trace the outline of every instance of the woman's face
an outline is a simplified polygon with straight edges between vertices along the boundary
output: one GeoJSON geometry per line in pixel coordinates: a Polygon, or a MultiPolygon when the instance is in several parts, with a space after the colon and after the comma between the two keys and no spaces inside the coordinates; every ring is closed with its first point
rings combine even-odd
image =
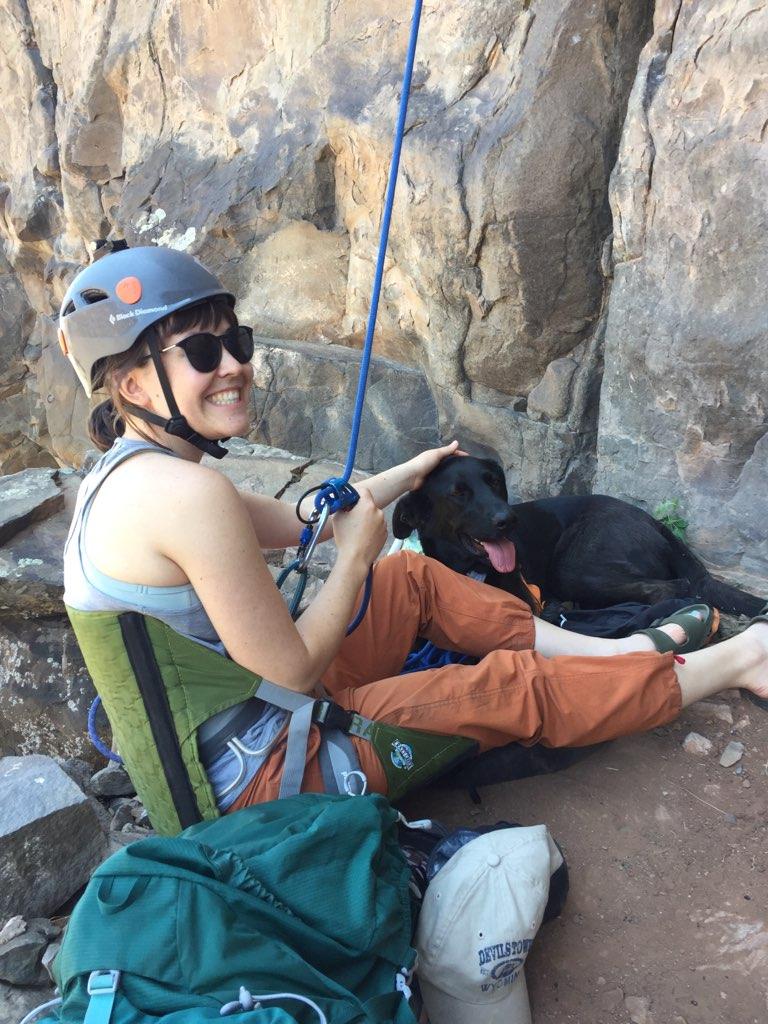
{"type": "MultiPolygon", "coordinates": [[[[198,327],[167,336],[160,343],[160,349],[167,349],[161,356],[176,403],[192,429],[204,437],[211,439],[246,435],[250,427],[250,401],[253,378],[252,363],[241,364],[222,346],[221,362],[214,371],[203,373],[194,369],[179,342],[193,335],[202,333],[198,327]]],[[[170,415],[154,366],[151,361],[143,367],[144,375],[142,386],[150,399],[152,410],[164,416],[170,415]]],[[[222,321],[208,333],[221,337],[232,325],[222,321]]]]}

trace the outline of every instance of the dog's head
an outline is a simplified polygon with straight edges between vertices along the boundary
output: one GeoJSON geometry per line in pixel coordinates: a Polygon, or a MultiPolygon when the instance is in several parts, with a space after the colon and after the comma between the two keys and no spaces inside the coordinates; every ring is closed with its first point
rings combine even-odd
{"type": "Polygon", "coordinates": [[[515,547],[510,538],[516,522],[515,514],[508,503],[506,483],[500,466],[491,460],[465,456],[454,456],[443,460],[418,490],[410,492],[398,501],[393,514],[393,532],[397,538],[405,538],[415,529],[418,533],[424,552],[463,574],[471,571],[488,572],[492,568],[501,573],[513,572],[517,561],[515,547]]]}

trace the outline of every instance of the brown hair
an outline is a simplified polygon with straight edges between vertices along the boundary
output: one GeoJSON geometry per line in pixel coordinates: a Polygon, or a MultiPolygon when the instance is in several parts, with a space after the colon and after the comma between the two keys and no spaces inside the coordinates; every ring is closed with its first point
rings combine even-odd
{"type": "MultiPolygon", "coordinates": [[[[124,401],[119,390],[119,382],[125,375],[151,358],[147,349],[148,342],[153,339],[162,342],[174,334],[192,330],[211,331],[223,321],[232,326],[237,325],[237,317],[229,300],[223,296],[217,296],[174,312],[143,331],[128,350],[99,360],[95,363],[92,371],[94,390],[105,390],[109,392],[109,398],[94,407],[89,417],[88,430],[90,439],[99,450],[107,452],[117,437],[124,435],[127,414],[124,401]]],[[[132,425],[146,440],[152,440],[134,421],[132,425]]]]}

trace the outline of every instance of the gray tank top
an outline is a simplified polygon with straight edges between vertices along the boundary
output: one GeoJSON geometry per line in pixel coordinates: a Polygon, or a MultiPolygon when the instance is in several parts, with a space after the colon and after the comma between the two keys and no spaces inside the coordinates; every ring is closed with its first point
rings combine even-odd
{"type": "Polygon", "coordinates": [[[112,471],[128,459],[142,452],[150,451],[176,457],[175,453],[150,442],[120,439],[101,457],[84,479],[79,491],[74,515],[64,552],[64,600],[67,605],[81,611],[135,611],[164,621],[176,631],[223,654],[225,649],[193,587],[189,584],[177,586],[150,586],[125,582],[107,575],[97,568],[88,556],[85,540],[86,527],[93,502],[101,486],[112,471]]]}

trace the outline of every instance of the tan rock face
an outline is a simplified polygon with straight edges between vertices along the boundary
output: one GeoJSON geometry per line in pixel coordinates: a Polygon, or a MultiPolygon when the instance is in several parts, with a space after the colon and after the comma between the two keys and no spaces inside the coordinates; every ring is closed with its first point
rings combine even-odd
{"type": "MultiPolygon", "coordinates": [[[[331,341],[358,346],[364,333],[411,5],[311,2],[300,6],[223,0],[213,3],[107,5],[75,11],[5,0],[7,62],[24,68],[24,79],[6,79],[16,104],[2,115],[10,132],[31,96],[39,96],[38,126],[28,123],[0,166],[14,216],[6,225],[12,259],[39,315],[54,309],[74,265],[86,259],[88,242],[111,232],[135,242],[170,244],[201,255],[239,292],[243,310],[261,334],[292,340],[331,341]],[[61,177],[51,146],[61,152],[61,177]]],[[[608,229],[606,153],[615,147],[623,106],[647,19],[645,2],[558,0],[547,5],[473,0],[424,11],[403,162],[379,317],[377,353],[425,370],[449,417],[469,432],[476,417],[464,408],[474,385],[498,395],[492,407],[526,395],[540,381],[550,361],[572,352],[588,336],[599,307],[602,283],[594,258],[608,229]]],[[[519,457],[502,438],[494,444],[508,464],[519,457]]],[[[72,446],[50,435],[60,457],[72,446]]]]}
{"type": "Polygon", "coordinates": [[[615,280],[609,306],[600,424],[598,486],[608,492],[653,504],[666,497],[679,497],[693,525],[692,539],[714,560],[764,591],[768,565],[768,544],[762,511],[768,468],[765,401],[768,378],[768,298],[762,283],[768,274],[768,139],[766,135],[768,10],[741,1],[659,5],[654,35],[643,53],[613,180],[615,280]]]}
{"type": "MultiPolygon", "coordinates": [[[[738,490],[740,527],[695,537],[714,559],[735,566],[737,546],[765,544],[765,529],[750,516],[765,418],[759,386],[763,356],[734,371],[748,347],[764,345],[765,311],[753,295],[764,262],[759,222],[765,211],[760,60],[766,51],[764,15],[744,2],[659,2],[654,35],[638,71],[638,56],[651,31],[648,0],[447,0],[424,8],[376,335],[376,353],[425,374],[435,420],[406,434],[458,434],[465,445],[499,456],[520,496],[587,489],[595,475],[604,332],[608,323],[607,387],[602,408],[599,485],[637,499],[651,486],[636,465],[658,447],[663,466],[653,480],[687,499],[689,519],[708,524],[714,507],[738,490]],[[633,82],[634,91],[613,188],[613,225],[607,191],[633,82]],[[605,244],[613,229],[617,268],[608,321],[604,315],[612,261],[605,244]]],[[[298,6],[273,0],[70,5],[0,0],[0,131],[9,144],[0,148],[1,227],[16,299],[25,308],[22,336],[2,350],[27,346],[32,375],[21,377],[28,423],[17,435],[0,421],[0,446],[19,449],[13,468],[43,452],[79,465],[87,447],[74,377],[57,353],[51,316],[93,239],[109,236],[178,247],[201,257],[239,295],[241,313],[264,337],[359,348],[365,329],[411,9],[408,1],[311,0],[298,6]]],[[[302,417],[281,411],[279,424],[262,419],[255,436],[268,439],[302,417]]],[[[270,405],[284,411],[290,393],[270,405]]]]}

